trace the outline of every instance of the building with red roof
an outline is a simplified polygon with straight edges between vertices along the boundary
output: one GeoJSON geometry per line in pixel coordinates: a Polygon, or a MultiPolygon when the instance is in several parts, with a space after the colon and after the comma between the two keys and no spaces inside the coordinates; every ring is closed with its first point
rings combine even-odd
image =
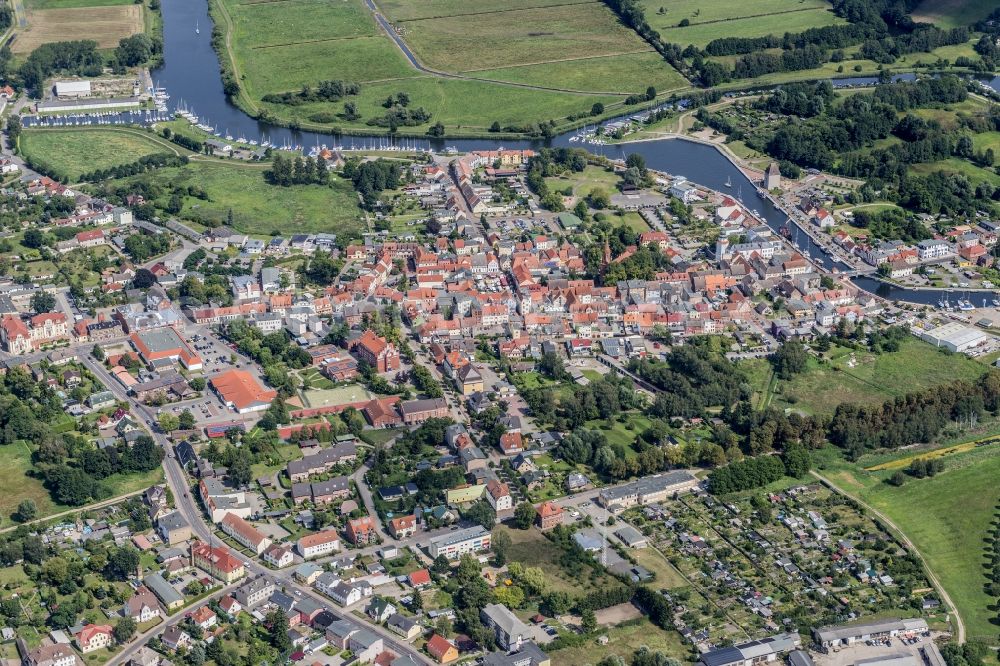
{"type": "Polygon", "coordinates": [[[544,502],[536,509],[537,519],[537,524],[542,531],[548,531],[563,523],[563,508],[552,502],[544,502]]]}
{"type": "Polygon", "coordinates": [[[378,335],[370,329],[366,329],[361,336],[350,343],[350,349],[359,359],[368,363],[379,373],[389,372],[398,370],[400,366],[399,352],[394,345],[378,335]]]}
{"type": "Polygon", "coordinates": [[[408,578],[410,585],[416,588],[424,587],[430,585],[432,581],[428,569],[420,569],[409,574],[408,578]]]}
{"type": "Polygon", "coordinates": [[[243,546],[252,550],[259,556],[271,543],[271,539],[262,533],[246,520],[235,513],[229,512],[223,518],[220,524],[222,530],[243,546]]]}
{"type": "Polygon", "coordinates": [[[131,343],[147,366],[154,367],[160,365],[165,361],[178,362],[189,370],[202,370],[202,360],[188,345],[181,337],[176,330],[170,327],[160,327],[148,330],[132,332],[129,339],[131,343]]]}
{"type": "Polygon", "coordinates": [[[109,647],[114,643],[113,634],[113,627],[109,625],[90,624],[83,627],[76,637],[77,645],[81,652],[85,654],[104,648],[109,647]]]}
{"type": "Polygon", "coordinates": [[[230,408],[241,414],[266,410],[277,396],[277,391],[265,388],[251,373],[244,370],[232,369],[219,373],[210,379],[210,383],[213,389],[222,401],[230,408]]]}
{"type": "Polygon", "coordinates": [[[427,652],[440,664],[446,664],[458,659],[459,654],[456,646],[441,635],[435,633],[426,645],[427,652]]]}
{"type": "Polygon", "coordinates": [[[361,545],[373,543],[377,542],[378,534],[375,522],[370,516],[364,516],[362,517],[348,521],[347,530],[347,537],[354,545],[361,545]]]}
{"type": "Polygon", "coordinates": [[[416,532],[416,518],[413,514],[394,518],[389,521],[389,529],[394,538],[401,539],[411,536],[416,532]]]}
{"type": "Polygon", "coordinates": [[[240,560],[227,548],[222,546],[215,547],[203,542],[197,541],[192,544],[191,549],[192,565],[223,581],[228,584],[240,579],[246,575],[244,563],[240,560]]]}

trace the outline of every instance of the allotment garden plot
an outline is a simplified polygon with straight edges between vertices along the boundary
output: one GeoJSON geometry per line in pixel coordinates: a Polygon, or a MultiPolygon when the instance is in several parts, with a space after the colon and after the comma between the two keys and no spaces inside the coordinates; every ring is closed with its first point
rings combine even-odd
{"type": "Polygon", "coordinates": [[[815,625],[842,622],[847,618],[892,613],[918,616],[924,598],[935,596],[918,562],[872,520],[860,514],[846,499],[817,484],[751,497],[719,499],[708,495],[685,496],[661,506],[632,510],[624,516],[651,536],[650,545],[659,549],[691,584],[690,588],[671,588],[668,593],[679,605],[675,621],[680,631],[694,643],[762,636],[786,625],[805,634],[815,625]]]}

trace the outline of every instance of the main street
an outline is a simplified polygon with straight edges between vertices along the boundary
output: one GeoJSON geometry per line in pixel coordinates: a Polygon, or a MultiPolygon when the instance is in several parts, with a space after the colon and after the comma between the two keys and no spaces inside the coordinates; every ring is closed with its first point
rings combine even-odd
{"type": "MultiPolygon", "coordinates": [[[[174,497],[177,509],[190,525],[195,536],[203,541],[212,543],[218,540],[214,533],[214,526],[209,524],[191,493],[186,476],[176,458],[167,455],[162,462],[167,483],[174,497]]],[[[272,570],[252,558],[245,561],[248,577],[267,575],[291,590],[298,596],[311,598],[340,619],[348,619],[357,624],[358,620],[336,610],[330,606],[329,601],[315,593],[312,589],[297,582],[289,570],[272,570]]],[[[112,391],[118,399],[129,404],[133,412],[149,424],[156,420],[153,410],[134,399],[99,363],[87,355],[82,358],[84,365],[112,391]]],[[[365,623],[366,628],[382,637],[386,648],[399,655],[409,655],[420,663],[431,663],[427,658],[407,644],[400,643],[393,634],[380,625],[365,623]]],[[[138,650],[140,641],[136,641],[109,662],[112,666],[124,662],[138,650]]],[[[166,452],[170,452],[170,444],[166,437],[151,427],[150,431],[154,439],[166,452]]]]}

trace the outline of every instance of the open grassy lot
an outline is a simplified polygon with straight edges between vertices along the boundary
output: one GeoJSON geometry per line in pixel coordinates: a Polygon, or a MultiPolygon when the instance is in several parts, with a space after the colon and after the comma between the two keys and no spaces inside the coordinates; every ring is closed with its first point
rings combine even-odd
{"type": "Polygon", "coordinates": [[[26,0],[25,7],[30,10],[55,9],[110,6],[121,5],[129,5],[134,4],[134,0],[26,0]]]}
{"type": "MultiPolygon", "coordinates": [[[[669,27],[660,31],[662,37],[667,41],[684,45],[694,44],[699,47],[703,47],[713,40],[734,35],[745,37],[760,37],[768,35],[782,35],[786,32],[799,33],[809,28],[822,27],[845,22],[835,15],[829,9],[818,8],[793,11],[783,13],[702,23],[693,18],[687,27],[669,27]]],[[[753,3],[741,3],[734,6],[752,8],[753,3]]]]}
{"type": "Polygon", "coordinates": [[[605,168],[596,166],[588,166],[581,172],[574,172],[566,175],[546,178],[546,183],[551,190],[563,192],[570,188],[573,196],[580,197],[586,196],[595,189],[599,188],[603,189],[609,194],[615,193],[617,185],[621,179],[619,175],[605,168]]]}
{"type": "Polygon", "coordinates": [[[69,129],[25,129],[20,138],[20,147],[24,154],[36,162],[41,162],[75,180],[83,173],[131,163],[142,157],[158,153],[180,154],[180,148],[157,137],[137,130],[114,128],[73,128],[69,129]]]}
{"type": "Polygon", "coordinates": [[[608,637],[608,642],[602,646],[595,639],[581,646],[550,652],[552,663],[556,666],[593,666],[609,655],[617,655],[629,659],[634,652],[644,645],[654,652],[658,651],[684,662],[694,662],[691,653],[677,632],[661,630],[644,618],[637,622],[629,622],[600,632],[608,637]]]}
{"type": "Polygon", "coordinates": [[[163,188],[162,205],[168,200],[174,187],[185,188],[192,185],[203,189],[208,195],[207,201],[186,196],[180,217],[196,221],[209,220],[224,223],[232,210],[234,227],[243,233],[266,234],[276,230],[282,233],[310,233],[324,231],[350,236],[359,234],[363,225],[355,194],[350,183],[334,177],[330,186],[304,185],[281,187],[268,184],[262,175],[269,165],[203,160],[192,162],[186,166],[160,169],[129,180],[148,179],[163,188]]]}
{"type": "MultiPolygon", "coordinates": [[[[18,442],[0,448],[0,485],[4,490],[0,495],[0,520],[3,526],[11,525],[9,518],[23,499],[31,499],[36,503],[39,518],[73,508],[55,503],[43,485],[42,480],[29,475],[34,469],[29,445],[23,442],[18,442]]],[[[141,475],[114,475],[103,480],[102,484],[108,489],[112,497],[140,490],[156,483],[162,479],[162,469],[157,469],[147,474],[141,475]]]]}
{"type": "Polygon", "coordinates": [[[67,40],[69,35],[74,39],[87,39],[97,41],[98,48],[107,49],[116,47],[121,39],[144,31],[143,5],[130,4],[95,7],[71,7],[65,8],[28,10],[27,15],[28,28],[16,30],[17,37],[12,46],[14,54],[27,54],[42,44],[67,40]]]}
{"type": "Polygon", "coordinates": [[[915,21],[934,24],[942,28],[947,28],[970,25],[985,17],[997,6],[995,0],[925,0],[910,14],[915,21]]]}
{"type": "MultiPolygon", "coordinates": [[[[365,124],[367,119],[384,115],[386,109],[381,105],[387,96],[400,92],[409,93],[412,107],[423,107],[433,113],[430,124],[440,121],[450,128],[486,131],[495,120],[503,125],[523,122],[563,118],[570,114],[588,111],[596,101],[606,105],[619,101],[618,97],[603,95],[577,95],[494,84],[478,81],[451,79],[425,76],[418,78],[408,78],[379,83],[362,84],[361,96],[349,100],[356,103],[362,119],[354,123],[338,121],[332,125],[373,130],[365,124]]],[[[340,111],[343,106],[324,103],[313,103],[292,107],[264,103],[261,106],[280,116],[295,117],[305,121],[314,113],[333,110],[340,111]]],[[[426,126],[402,129],[423,132],[426,126]]]]}
{"type": "Polygon", "coordinates": [[[892,470],[866,471],[862,468],[869,465],[867,456],[854,465],[835,465],[822,473],[846,490],[857,495],[890,518],[916,545],[955,603],[966,625],[968,636],[996,640],[999,629],[992,621],[996,613],[991,609],[995,599],[984,593],[985,573],[983,566],[984,542],[1000,498],[1000,487],[995,483],[1000,470],[1000,447],[993,445],[945,457],[945,470],[932,478],[919,480],[911,479],[900,488],[885,483],[892,470]]]}
{"type": "Polygon", "coordinates": [[[235,25],[235,39],[245,47],[259,50],[282,45],[377,35],[378,31],[371,14],[357,1],[326,2],[319,0],[283,0],[279,2],[247,2],[228,0],[227,4],[235,25]]]}
{"type": "Polygon", "coordinates": [[[475,72],[475,77],[536,85],[551,85],[556,80],[559,86],[571,90],[622,93],[627,94],[643,92],[650,84],[660,92],[685,87],[688,83],[681,74],[665,63],[660,55],[654,52],[643,52],[623,55],[593,57],[534,65],[523,65],[500,69],[493,69],[475,72]]]}
{"type": "Polygon", "coordinates": [[[411,0],[387,0],[378,3],[385,15],[395,22],[399,22],[459,15],[470,15],[488,14],[516,9],[533,8],[551,6],[583,4],[594,0],[507,0],[500,6],[487,0],[426,0],[418,2],[411,0]]]}
{"type": "Polygon", "coordinates": [[[938,171],[965,175],[973,185],[986,181],[995,186],[1000,186],[1000,176],[990,170],[984,169],[964,160],[957,158],[951,158],[937,162],[917,164],[910,167],[911,172],[920,175],[926,175],[933,172],[938,171]]]}
{"type": "MultiPolygon", "coordinates": [[[[647,51],[652,50],[636,33],[619,22],[617,18],[603,3],[595,1],[590,3],[551,7],[515,9],[479,15],[473,21],[466,16],[445,17],[405,23],[402,36],[424,64],[436,69],[452,72],[554,61],[575,58],[647,51]]],[[[552,86],[559,82],[552,79],[552,86]]]]}
{"type": "Polygon", "coordinates": [[[846,402],[878,402],[913,391],[936,386],[955,379],[973,379],[985,372],[984,366],[962,355],[945,355],[926,343],[915,338],[908,338],[897,352],[876,355],[835,348],[828,353],[830,361],[824,365],[814,358],[810,358],[807,370],[787,381],[779,381],[767,387],[770,376],[764,360],[755,360],[745,364],[755,388],[763,396],[759,404],[791,409],[811,414],[831,414],[839,403],[846,402]]]}
{"type": "Polygon", "coordinates": [[[566,592],[575,598],[597,589],[620,586],[622,583],[609,574],[597,575],[589,575],[584,578],[574,578],[558,563],[563,553],[558,546],[551,542],[536,529],[518,530],[501,526],[497,528],[508,532],[512,540],[508,561],[519,561],[528,566],[538,566],[545,572],[547,589],[566,592]]]}

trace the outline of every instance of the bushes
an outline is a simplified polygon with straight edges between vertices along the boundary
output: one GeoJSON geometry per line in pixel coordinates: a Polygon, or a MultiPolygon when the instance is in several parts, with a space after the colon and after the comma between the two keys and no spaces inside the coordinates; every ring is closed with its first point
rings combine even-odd
{"type": "Polygon", "coordinates": [[[785,465],[778,456],[765,455],[736,462],[715,470],[709,476],[709,490],[714,494],[723,494],[748,490],[772,483],[782,478],[786,472],[785,465]]]}

